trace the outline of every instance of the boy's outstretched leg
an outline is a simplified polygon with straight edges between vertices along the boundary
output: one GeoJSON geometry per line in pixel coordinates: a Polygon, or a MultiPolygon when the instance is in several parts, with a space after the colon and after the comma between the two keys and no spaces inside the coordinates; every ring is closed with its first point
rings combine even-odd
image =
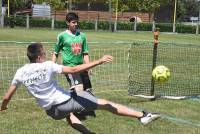
{"type": "Polygon", "coordinates": [[[92,132],[84,126],[81,122],[77,117],[72,114],[74,113],[70,113],[66,118],[69,124],[76,130],[83,134],[96,134],[92,132]]]}
{"type": "Polygon", "coordinates": [[[114,114],[122,116],[126,116],[138,118],[140,122],[144,125],[148,124],[149,123],[154,120],[158,119],[160,116],[161,115],[157,113],[153,113],[143,112],[145,111],[141,112],[137,111],[129,108],[120,104],[118,104],[102,99],[98,99],[97,103],[98,105],[98,109],[106,110],[112,112],[114,114]]]}

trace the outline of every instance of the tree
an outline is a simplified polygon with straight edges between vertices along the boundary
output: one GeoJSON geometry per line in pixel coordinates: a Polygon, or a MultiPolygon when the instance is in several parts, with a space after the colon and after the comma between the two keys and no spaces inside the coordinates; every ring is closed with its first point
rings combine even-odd
{"type": "MultiPolygon", "coordinates": [[[[123,0],[118,0],[118,11],[136,11],[145,12],[149,13],[149,21],[155,20],[154,19],[154,13],[159,9],[161,5],[165,5],[169,3],[169,1],[163,0],[130,0],[132,1],[128,0],[127,1],[123,0]]],[[[113,7],[115,7],[115,4],[117,0],[112,0],[112,3],[113,7]]],[[[115,9],[116,9],[116,8],[112,8],[115,9]]]]}
{"type": "Polygon", "coordinates": [[[134,0],[135,4],[129,4],[132,5],[139,11],[146,12],[150,13],[149,14],[149,20],[150,22],[154,20],[154,13],[159,9],[162,4],[166,4],[170,1],[162,0],[134,0]]]}
{"type": "Polygon", "coordinates": [[[177,16],[177,20],[180,21],[189,21],[189,18],[193,16],[198,16],[198,0],[178,0],[178,5],[177,16]]]}
{"type": "Polygon", "coordinates": [[[51,7],[52,8],[56,10],[60,10],[65,8],[65,1],[67,0],[33,0],[34,3],[41,4],[45,2],[46,3],[50,5],[51,7]]]}
{"type": "MultiPolygon", "coordinates": [[[[190,21],[190,17],[194,16],[197,17],[198,15],[198,0],[177,0],[177,7],[176,16],[176,20],[180,22],[183,21],[190,21]]],[[[165,4],[162,4],[161,2],[161,9],[159,9],[157,15],[161,17],[161,15],[169,15],[164,18],[163,16],[160,21],[171,22],[173,20],[174,12],[174,1],[176,0],[169,0],[169,2],[165,4]],[[169,14],[164,14],[164,12],[167,13],[171,13],[169,14]]]]}
{"type": "Polygon", "coordinates": [[[32,1],[30,0],[23,1],[15,0],[13,2],[13,6],[14,10],[13,8],[14,11],[19,10],[26,9],[30,9],[32,4],[32,1]]]}

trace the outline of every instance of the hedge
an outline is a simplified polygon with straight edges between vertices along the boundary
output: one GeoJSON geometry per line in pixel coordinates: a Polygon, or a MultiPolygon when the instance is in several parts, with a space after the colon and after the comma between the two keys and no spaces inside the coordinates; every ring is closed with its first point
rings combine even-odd
{"type": "MultiPolygon", "coordinates": [[[[17,17],[12,16],[10,17],[5,17],[5,23],[4,21],[5,26],[9,26],[13,28],[14,26],[25,27],[26,27],[26,17],[19,16],[17,17]]],[[[50,28],[51,26],[51,19],[35,18],[30,17],[29,23],[30,21],[30,27],[46,27],[50,28]]],[[[176,32],[181,33],[190,33],[195,34],[196,32],[196,26],[186,25],[180,24],[176,24],[176,32]]],[[[117,30],[133,30],[134,28],[134,24],[133,22],[123,21],[119,21],[117,24],[117,30]]],[[[95,28],[95,22],[93,21],[80,21],[79,23],[79,27],[80,29],[89,30],[94,30],[95,28]]],[[[156,23],[156,27],[160,28],[160,31],[163,32],[172,32],[173,26],[173,24],[171,23],[156,23]]],[[[152,29],[152,23],[137,23],[137,31],[151,31],[152,29]]],[[[101,30],[109,30],[109,22],[107,21],[99,21],[98,24],[98,29],[101,30]]],[[[64,21],[59,20],[55,20],[55,28],[66,28],[66,22],[64,21]]],[[[114,24],[112,22],[112,29],[114,28],[114,24]]],[[[199,26],[199,30],[200,32],[200,28],[199,26]]]]}

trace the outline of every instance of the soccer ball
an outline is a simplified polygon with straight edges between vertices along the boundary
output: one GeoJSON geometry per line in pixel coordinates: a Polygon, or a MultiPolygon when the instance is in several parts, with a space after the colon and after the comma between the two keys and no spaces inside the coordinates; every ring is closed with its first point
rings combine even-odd
{"type": "Polygon", "coordinates": [[[162,65],[158,65],[160,66],[155,67],[152,72],[152,76],[154,80],[160,83],[163,83],[169,79],[170,75],[170,70],[166,67],[162,65]]]}

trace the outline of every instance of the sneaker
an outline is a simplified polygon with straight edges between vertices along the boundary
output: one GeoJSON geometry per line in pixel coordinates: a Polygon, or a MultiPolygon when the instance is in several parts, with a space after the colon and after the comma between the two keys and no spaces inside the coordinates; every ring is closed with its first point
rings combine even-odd
{"type": "Polygon", "coordinates": [[[144,112],[143,110],[143,116],[140,118],[138,118],[140,122],[144,125],[145,125],[153,121],[154,120],[158,119],[160,116],[160,114],[156,113],[152,113],[144,112]]]}

